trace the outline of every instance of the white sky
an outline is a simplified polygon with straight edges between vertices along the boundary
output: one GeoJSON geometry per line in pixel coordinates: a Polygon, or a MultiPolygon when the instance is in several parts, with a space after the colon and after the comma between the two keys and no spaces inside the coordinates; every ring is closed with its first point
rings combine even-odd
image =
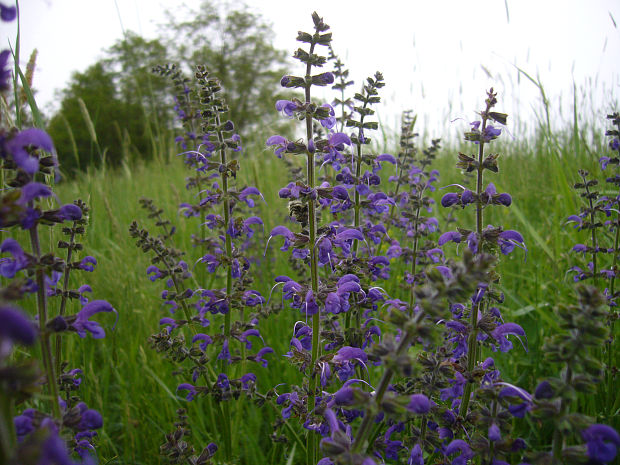
{"type": "MultiPolygon", "coordinates": [[[[386,82],[382,95],[385,102],[378,115],[394,126],[402,110],[412,108],[420,115],[418,130],[428,129],[434,135],[440,135],[446,126],[463,126],[457,118],[472,121],[483,103],[485,89],[493,85],[499,93],[498,111],[505,111],[514,118],[527,121],[533,118],[533,108],[540,110],[538,89],[522,76],[519,82],[514,63],[535,77],[539,76],[554,109],[570,120],[572,113],[572,88],[575,81],[579,104],[588,106],[586,119],[598,118],[601,125],[611,102],[618,102],[620,88],[620,1],[613,0],[315,0],[308,2],[289,0],[247,0],[250,7],[272,23],[275,31],[275,45],[291,53],[297,46],[295,39],[298,30],[312,31],[311,11],[316,10],[332,28],[334,48],[350,70],[358,91],[363,79],[378,70],[383,72],[386,82]],[[619,24],[614,28],[612,16],[619,24]]],[[[36,47],[39,53],[34,83],[40,105],[49,114],[55,105],[54,90],[63,88],[73,71],[83,70],[102,56],[102,50],[122,37],[121,18],[123,27],[151,38],[155,37],[165,9],[173,9],[182,4],[197,5],[199,0],[21,0],[22,40],[21,62],[25,64],[32,49],[36,47]]],[[[14,43],[15,26],[2,23],[1,33],[5,44],[14,43]]],[[[301,68],[293,64],[292,75],[301,68]]],[[[8,5],[12,0],[0,0],[8,5]]]]}

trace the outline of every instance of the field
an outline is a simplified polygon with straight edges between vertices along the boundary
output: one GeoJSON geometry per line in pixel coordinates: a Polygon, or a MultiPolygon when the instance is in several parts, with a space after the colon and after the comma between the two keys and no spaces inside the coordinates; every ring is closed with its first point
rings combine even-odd
{"type": "MultiPolygon", "coordinates": [[[[181,121],[178,129],[150,142],[157,150],[148,160],[124,159],[118,167],[92,166],[55,185],[51,150],[42,130],[3,132],[2,295],[0,343],[0,414],[0,463],[91,463],[93,453],[101,464],[379,464],[615,463],[620,437],[615,277],[620,222],[617,181],[620,117],[581,121],[575,101],[575,118],[563,127],[525,127],[521,121],[507,138],[513,117],[502,114],[501,97],[489,90],[459,136],[433,144],[429,134],[405,116],[402,136],[377,126],[373,108],[384,82],[379,73],[367,79],[348,121],[335,119],[341,108],[304,104],[297,89],[311,102],[311,87],[332,85],[339,72],[312,71],[313,55],[331,40],[321,19],[314,15],[315,34],[299,35],[311,54],[296,53],[311,79],[285,75],[280,84],[292,99],[273,102],[285,125],[253,128],[239,140],[225,113],[217,80],[200,67],[191,83],[173,77],[181,121]],[[52,448],[73,449],[73,459],[47,456],[52,448]],[[41,362],[34,375],[24,367],[32,359],[41,362]],[[10,325],[26,314],[40,321],[10,325]],[[64,208],[76,198],[89,207],[64,208]]],[[[28,95],[35,126],[38,112],[28,95]]]]}

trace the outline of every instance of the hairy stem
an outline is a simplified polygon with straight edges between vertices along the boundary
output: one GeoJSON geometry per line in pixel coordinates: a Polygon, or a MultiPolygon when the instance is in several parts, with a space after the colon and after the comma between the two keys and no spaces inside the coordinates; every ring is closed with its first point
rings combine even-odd
{"type": "MultiPolygon", "coordinates": [[[[477,253],[481,253],[483,224],[483,207],[481,195],[483,188],[483,177],[484,133],[488,119],[487,114],[490,108],[489,104],[487,104],[487,110],[482,114],[481,135],[479,143],[476,193],[476,234],[479,243],[477,253]]],[[[472,304],[470,319],[470,334],[468,338],[467,373],[471,374],[475,368],[477,360],[478,344],[477,338],[478,332],[477,326],[478,318],[481,303],[479,300],[476,304],[472,304]]],[[[465,418],[467,414],[471,395],[474,387],[472,379],[468,379],[465,386],[459,411],[460,416],[465,418]]]]}
{"type": "MultiPolygon", "coordinates": [[[[312,336],[311,369],[308,399],[308,414],[313,415],[316,403],[317,377],[315,371],[315,366],[320,354],[320,312],[316,312],[312,317],[312,336]]],[[[318,296],[318,270],[316,250],[315,246],[317,231],[317,224],[315,200],[308,198],[308,218],[310,253],[311,279],[311,285],[314,296],[318,296]]],[[[312,432],[308,432],[306,454],[308,464],[315,464],[317,461],[318,449],[318,438],[312,432]]],[[[315,166],[314,153],[309,150],[307,152],[307,184],[310,189],[314,189],[315,183],[315,166]]],[[[309,62],[306,67],[306,75],[305,98],[306,104],[310,103],[311,91],[310,93],[311,81],[311,65],[309,62]]],[[[306,138],[308,145],[313,136],[312,127],[312,115],[306,113],[306,138]]],[[[309,54],[312,55],[315,45],[313,42],[310,46],[309,54]]]]}
{"type": "Polygon", "coordinates": [[[60,407],[58,401],[58,389],[54,364],[49,334],[46,330],[45,326],[48,318],[47,297],[44,271],[40,263],[41,253],[38,232],[38,227],[35,226],[29,230],[32,252],[37,261],[37,266],[35,274],[37,289],[37,307],[39,322],[41,348],[43,361],[47,379],[47,388],[53,414],[56,419],[60,420],[61,416],[60,407]]]}
{"type": "MultiPolygon", "coordinates": [[[[65,312],[67,299],[67,295],[70,271],[69,266],[71,262],[74,243],[75,243],[75,230],[76,224],[74,221],[69,243],[63,276],[63,290],[59,310],[59,316],[63,316],[65,312]]],[[[55,336],[55,356],[56,372],[60,374],[61,364],[62,338],[60,334],[55,336]]]]}

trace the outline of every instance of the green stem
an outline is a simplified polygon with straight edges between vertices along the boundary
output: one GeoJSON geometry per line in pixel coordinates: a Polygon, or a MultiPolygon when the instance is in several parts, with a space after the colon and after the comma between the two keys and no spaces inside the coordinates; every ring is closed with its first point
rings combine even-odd
{"type": "Polygon", "coordinates": [[[17,441],[16,433],[13,420],[14,414],[13,401],[9,395],[7,395],[5,386],[2,387],[3,394],[0,398],[0,465],[9,464],[17,441]]]}
{"type": "MultiPolygon", "coordinates": [[[[70,270],[69,266],[71,262],[73,249],[75,238],[75,232],[76,224],[74,221],[69,243],[63,278],[63,291],[59,308],[59,316],[63,316],[66,308],[67,296],[70,270]]],[[[61,366],[62,338],[60,334],[55,335],[55,354],[56,372],[60,374],[61,366]]]]}
{"type": "MultiPolygon", "coordinates": [[[[308,398],[308,414],[313,416],[316,403],[317,377],[315,371],[315,366],[320,354],[320,312],[316,312],[312,317],[312,340],[311,363],[310,367],[311,371],[308,398]]],[[[314,199],[308,199],[309,244],[310,248],[311,283],[312,291],[315,297],[318,295],[318,271],[316,249],[317,221],[315,203],[314,199]]],[[[308,432],[306,454],[308,464],[315,464],[317,461],[318,449],[318,439],[314,433],[308,432]]],[[[315,185],[315,168],[314,153],[307,150],[307,184],[310,189],[313,189],[315,185]]],[[[311,65],[309,62],[306,67],[306,76],[305,96],[306,104],[310,103],[311,91],[311,65]]],[[[313,136],[312,127],[312,115],[306,113],[306,138],[308,145],[313,136]]],[[[308,54],[312,55],[316,43],[312,43],[308,54]]]]}
{"type": "MultiPolygon", "coordinates": [[[[481,196],[483,189],[483,172],[484,138],[484,133],[487,123],[487,114],[490,108],[487,103],[487,110],[482,114],[481,137],[479,143],[477,176],[476,197],[476,229],[477,239],[479,243],[477,254],[482,246],[483,216],[483,206],[481,196]]],[[[470,334],[468,338],[467,373],[470,376],[476,365],[477,359],[478,345],[477,336],[478,332],[477,323],[480,306],[480,302],[472,305],[470,317],[470,334]]],[[[465,386],[459,411],[460,416],[465,418],[467,414],[471,395],[473,391],[473,381],[469,377],[465,386]]]]}
{"type": "Polygon", "coordinates": [[[47,297],[44,271],[40,263],[41,253],[38,232],[38,228],[36,225],[29,230],[33,256],[36,258],[37,266],[35,273],[37,288],[37,307],[39,322],[41,348],[43,361],[47,378],[48,392],[50,398],[51,408],[54,417],[60,421],[61,415],[58,399],[58,389],[49,335],[45,326],[48,319],[47,308],[47,297]]]}
{"type": "MultiPolygon", "coordinates": [[[[561,463],[561,455],[564,443],[564,438],[563,433],[560,429],[556,427],[553,435],[552,446],[552,454],[557,463],[561,463]]],[[[558,417],[558,421],[562,421],[563,418],[566,413],[568,406],[568,401],[564,396],[561,400],[559,416],[558,417]]],[[[569,364],[567,363],[564,379],[566,385],[570,384],[572,377],[572,370],[569,364]]]]}
{"type": "MultiPolygon", "coordinates": [[[[419,237],[418,236],[418,226],[420,213],[420,209],[422,196],[422,191],[418,195],[418,202],[416,212],[415,223],[414,228],[413,249],[411,271],[412,279],[414,279],[416,272],[416,262],[419,237]]],[[[410,287],[409,304],[409,314],[413,316],[413,306],[415,298],[415,284],[416,283],[412,282],[410,287]]]]}
{"type": "MultiPolygon", "coordinates": [[[[229,308],[224,317],[224,323],[223,334],[226,341],[230,340],[231,323],[232,303],[231,296],[233,284],[232,269],[232,237],[225,231],[225,248],[227,260],[226,297],[228,300],[229,308]]],[[[230,414],[230,405],[226,401],[223,406],[224,414],[224,419],[225,455],[227,459],[231,459],[232,449],[232,432],[230,414]]],[[[227,231],[230,221],[231,212],[228,188],[228,172],[222,169],[221,174],[223,201],[223,210],[224,224],[227,231]]],[[[220,162],[224,167],[227,165],[226,148],[222,132],[218,129],[217,134],[220,147],[220,162]]],[[[221,372],[228,376],[228,361],[222,360],[221,372]]],[[[215,120],[216,126],[219,127],[221,123],[219,113],[216,113],[215,120]]]]}

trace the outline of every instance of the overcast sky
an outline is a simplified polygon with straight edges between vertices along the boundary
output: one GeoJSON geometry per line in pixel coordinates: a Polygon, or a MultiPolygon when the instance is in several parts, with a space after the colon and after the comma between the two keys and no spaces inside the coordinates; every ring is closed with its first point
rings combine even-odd
{"type": "MultiPolygon", "coordinates": [[[[620,31],[613,22],[620,22],[620,2],[616,0],[372,0],[314,0],[308,3],[285,0],[248,0],[247,4],[273,25],[276,46],[291,52],[298,46],[294,39],[298,30],[312,31],[311,13],[315,9],[332,28],[334,48],[349,68],[357,90],[363,79],[378,70],[383,72],[386,82],[379,117],[394,125],[401,111],[410,107],[420,114],[420,124],[436,134],[452,121],[471,121],[482,105],[485,89],[493,85],[499,93],[500,103],[497,108],[523,120],[534,118],[533,109],[540,109],[539,89],[517,72],[516,66],[540,79],[556,112],[561,108],[566,119],[572,112],[573,81],[578,89],[578,100],[591,111],[593,105],[604,114],[620,95],[620,31]]],[[[22,65],[34,47],[39,51],[34,84],[40,104],[48,113],[55,107],[54,91],[63,88],[73,71],[82,71],[102,56],[102,50],[122,37],[123,28],[154,39],[165,8],[173,10],[182,4],[197,5],[199,0],[22,0],[20,4],[22,21],[22,65]]],[[[15,27],[2,24],[4,43],[14,43],[15,27]]]]}

